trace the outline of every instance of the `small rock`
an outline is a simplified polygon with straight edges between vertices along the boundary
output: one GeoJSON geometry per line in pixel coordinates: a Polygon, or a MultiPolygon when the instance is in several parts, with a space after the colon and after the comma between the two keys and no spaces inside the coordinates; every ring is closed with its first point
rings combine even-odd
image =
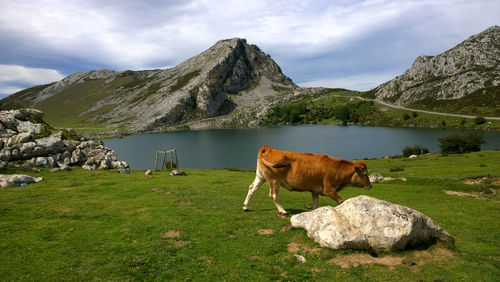
{"type": "Polygon", "coordinates": [[[410,260],[404,259],[402,260],[402,264],[410,265],[411,266],[416,265],[416,263],[410,260]]]}
{"type": "Polygon", "coordinates": [[[64,164],[60,166],[59,169],[61,171],[71,171],[71,167],[67,166],[69,165],[64,164]]]}
{"type": "Polygon", "coordinates": [[[60,171],[60,168],[54,168],[48,171],[52,173],[55,172],[60,171]]]}
{"type": "Polygon", "coordinates": [[[416,155],[410,155],[408,158],[410,159],[419,157],[416,155]]]}
{"type": "Polygon", "coordinates": [[[34,178],[34,177],[27,175],[0,175],[0,186],[5,187],[3,188],[10,186],[18,186],[18,185],[22,186],[26,186],[27,184],[39,182],[43,180],[43,177],[34,178]]]}
{"type": "Polygon", "coordinates": [[[148,175],[152,175],[152,171],[151,170],[147,170],[145,173],[145,175],[150,176],[148,175]]]}
{"type": "Polygon", "coordinates": [[[186,176],[186,173],[184,171],[178,170],[172,170],[170,174],[172,176],[186,176]]]}
{"type": "Polygon", "coordinates": [[[88,170],[92,171],[96,170],[96,168],[95,164],[91,165],[83,165],[82,168],[88,170]]]}
{"type": "Polygon", "coordinates": [[[294,254],[296,255],[294,255],[300,263],[305,263],[308,261],[301,255],[294,254]]]}
{"type": "Polygon", "coordinates": [[[370,182],[377,182],[383,180],[384,177],[379,173],[373,173],[369,175],[369,178],[370,182]]]}
{"type": "Polygon", "coordinates": [[[124,168],[120,168],[119,171],[120,173],[125,174],[130,174],[131,171],[129,167],[122,167],[124,168]]]}

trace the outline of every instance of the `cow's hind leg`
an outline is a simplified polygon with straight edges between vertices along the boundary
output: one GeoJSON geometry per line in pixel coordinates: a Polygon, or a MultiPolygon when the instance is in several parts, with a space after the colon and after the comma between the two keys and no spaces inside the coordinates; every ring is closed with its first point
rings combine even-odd
{"type": "Polygon", "coordinates": [[[249,187],[249,190],[243,205],[243,209],[244,211],[248,211],[248,205],[253,195],[262,185],[266,180],[262,174],[257,165],[256,175],[255,179],[249,187]]]}
{"type": "Polygon", "coordinates": [[[319,194],[315,193],[312,193],[312,197],[313,209],[317,209],[318,207],[319,194]]]}
{"type": "Polygon", "coordinates": [[[271,182],[269,183],[270,187],[271,195],[270,195],[274,202],[280,214],[287,214],[286,210],[284,209],[280,203],[279,198],[279,191],[280,185],[279,181],[272,181],[272,184],[271,182]]]}

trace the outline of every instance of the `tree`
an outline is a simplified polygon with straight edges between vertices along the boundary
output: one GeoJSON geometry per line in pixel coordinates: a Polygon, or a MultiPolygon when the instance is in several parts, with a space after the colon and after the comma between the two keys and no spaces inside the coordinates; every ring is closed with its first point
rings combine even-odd
{"type": "Polygon", "coordinates": [[[481,145],[485,143],[484,139],[480,134],[471,133],[467,135],[452,134],[437,140],[440,142],[441,153],[465,153],[469,152],[480,151],[481,145]]]}
{"type": "Polygon", "coordinates": [[[337,108],[335,111],[335,117],[340,120],[342,121],[343,125],[347,125],[348,122],[350,117],[350,113],[349,108],[348,108],[344,106],[337,108]]]}

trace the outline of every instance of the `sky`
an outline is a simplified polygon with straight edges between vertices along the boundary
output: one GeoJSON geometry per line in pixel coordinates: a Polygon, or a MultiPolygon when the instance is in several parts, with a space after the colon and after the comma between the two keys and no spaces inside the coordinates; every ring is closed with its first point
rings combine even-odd
{"type": "Polygon", "coordinates": [[[219,40],[237,37],[247,39],[248,44],[255,44],[276,61],[284,73],[300,86],[342,88],[363,91],[371,89],[403,73],[419,55],[438,55],[492,25],[500,25],[500,1],[496,0],[292,0],[254,0],[250,1],[222,0],[145,0],[141,1],[131,0],[41,0],[25,1],[0,0],[0,98],[29,87],[57,81],[74,73],[100,69],[110,69],[116,71],[154,69],[171,67],[209,48],[219,40]]]}

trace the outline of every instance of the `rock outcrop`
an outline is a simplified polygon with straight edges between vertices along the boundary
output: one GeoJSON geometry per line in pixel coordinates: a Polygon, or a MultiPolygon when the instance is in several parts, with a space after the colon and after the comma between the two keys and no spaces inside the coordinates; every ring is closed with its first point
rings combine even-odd
{"type": "MultiPolygon", "coordinates": [[[[118,168],[123,169],[129,168],[128,163],[118,160],[114,151],[103,146],[102,141],[98,140],[72,140],[67,137],[63,131],[57,131],[52,129],[42,120],[43,114],[41,111],[30,109],[17,109],[19,110],[3,111],[0,112],[0,168],[10,165],[33,167],[41,166],[46,167],[62,167],[62,170],[66,170],[68,166],[78,165],[90,170],[118,168]]],[[[74,139],[76,136],[70,136],[74,139]]]]}
{"type": "MultiPolygon", "coordinates": [[[[498,106],[500,98],[500,26],[493,26],[482,32],[469,38],[453,48],[437,56],[421,56],[416,59],[411,67],[401,75],[377,87],[373,91],[376,98],[393,104],[428,109],[436,109],[440,110],[438,101],[449,101],[463,99],[463,107],[471,103],[479,103],[473,106],[498,106]]],[[[450,107],[449,103],[443,102],[443,107],[450,107]]],[[[460,112],[460,108],[453,107],[453,111],[460,112]]],[[[500,114],[500,112],[492,112],[493,115],[500,114]]]]}
{"type": "Polygon", "coordinates": [[[358,196],[347,200],[340,205],[335,207],[328,206],[319,208],[313,211],[301,213],[291,217],[291,223],[293,227],[301,227],[307,229],[307,235],[323,246],[335,249],[357,249],[366,250],[373,249],[379,251],[395,251],[414,246],[429,246],[438,240],[451,245],[455,243],[451,235],[436,224],[428,217],[413,209],[370,197],[366,196],[358,196]]]}

